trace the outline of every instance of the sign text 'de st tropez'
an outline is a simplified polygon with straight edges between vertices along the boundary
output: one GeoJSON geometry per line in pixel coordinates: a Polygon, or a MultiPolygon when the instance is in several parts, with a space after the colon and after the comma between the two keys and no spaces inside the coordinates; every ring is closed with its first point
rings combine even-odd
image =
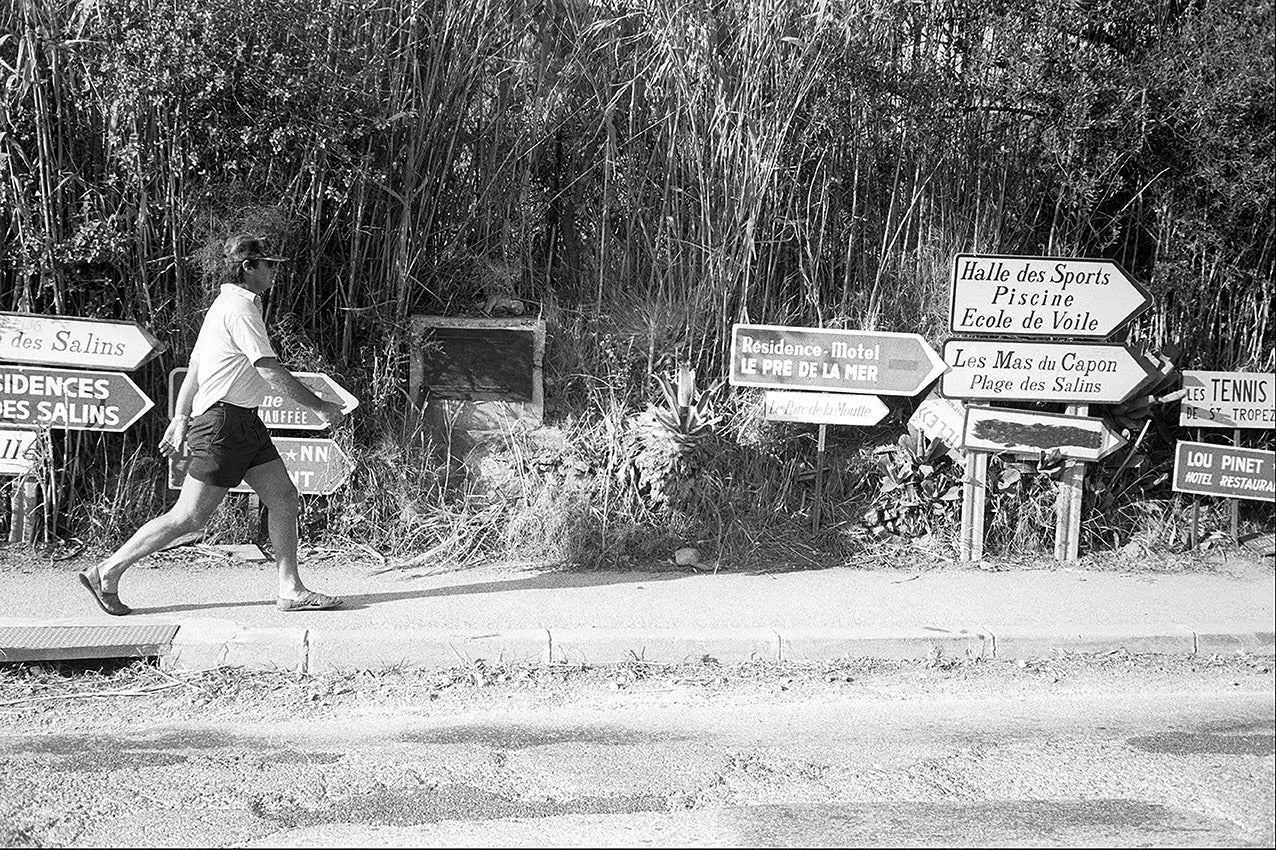
{"type": "Polygon", "coordinates": [[[127,371],[132,371],[164,346],[137,323],[20,313],[0,312],[0,361],[20,363],[127,371]]]}
{"type": "Polygon", "coordinates": [[[0,366],[0,419],[10,423],[44,426],[51,428],[121,433],[125,431],[153,407],[153,402],[130,377],[122,373],[85,370],[64,370],[41,367],[0,366]]]}
{"type": "MultiPolygon", "coordinates": [[[[342,486],[353,471],[353,463],[336,442],[327,438],[283,437],[276,436],[272,439],[294,484],[300,493],[311,495],[329,495],[342,486]]],[[[180,489],[184,480],[187,460],[169,460],[169,486],[173,489],[180,489]]],[[[252,492],[252,488],[245,483],[231,489],[231,492],[252,492]]]]}
{"type": "MultiPolygon", "coordinates": [[[[310,409],[286,396],[272,393],[263,398],[262,404],[258,408],[258,415],[269,429],[315,431],[326,429],[327,425],[310,409]]],[[[348,414],[359,405],[358,399],[325,373],[309,372],[293,372],[294,376],[309,389],[324,399],[341,403],[343,413],[348,414]]],[[[177,395],[189,369],[181,367],[169,372],[169,414],[174,413],[177,395]]]]}
{"type": "Polygon", "coordinates": [[[1111,344],[955,339],[944,343],[944,358],[950,368],[941,379],[942,393],[949,398],[995,401],[1055,401],[1075,403],[1119,403],[1132,396],[1154,370],[1144,358],[1126,346],[1111,344]]]}
{"type": "Polygon", "coordinates": [[[1173,482],[1173,490],[1186,493],[1276,502],[1276,452],[1186,441],[1180,441],[1176,446],[1173,482]]]}
{"type": "Polygon", "coordinates": [[[987,452],[1007,452],[1015,454],[1034,454],[1056,450],[1065,457],[1085,461],[1097,461],[1123,446],[1127,441],[1113,430],[1100,418],[981,407],[968,407],[962,445],[967,450],[987,452]]]}
{"type": "Polygon", "coordinates": [[[914,334],[738,324],[733,326],[730,377],[731,385],[796,390],[860,393],[879,395],[910,396],[917,394],[942,373],[946,366],[920,335],[914,334]]]}
{"type": "Polygon", "coordinates": [[[954,258],[951,281],[950,330],[959,334],[1019,335],[1082,338],[1105,338],[1149,307],[1152,299],[1148,290],[1127,275],[1121,267],[1111,260],[960,254],[954,258]]]}
{"type": "Polygon", "coordinates": [[[39,459],[38,430],[32,427],[0,425],[0,476],[21,475],[31,472],[39,459]]]}
{"type": "Polygon", "coordinates": [[[1276,429],[1276,375],[1264,373],[1229,372],[1184,370],[1182,387],[1188,392],[1180,404],[1180,426],[1255,429],[1276,429]]]}
{"type": "Polygon", "coordinates": [[[764,415],[767,420],[860,426],[874,426],[887,415],[889,409],[878,397],[866,395],[781,391],[767,390],[764,399],[764,415]]]}

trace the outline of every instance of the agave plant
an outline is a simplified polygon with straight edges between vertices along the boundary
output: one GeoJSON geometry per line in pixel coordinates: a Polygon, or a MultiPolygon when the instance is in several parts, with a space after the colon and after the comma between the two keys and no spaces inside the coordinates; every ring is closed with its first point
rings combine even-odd
{"type": "Polygon", "coordinates": [[[876,536],[894,535],[917,536],[929,532],[935,520],[952,512],[961,495],[961,468],[955,463],[952,450],[939,439],[929,439],[919,431],[911,429],[894,444],[880,447],[874,451],[882,477],[878,496],[872,508],[863,515],[862,522],[876,536]]]}
{"type": "Polygon", "coordinates": [[[695,372],[684,367],[675,378],[663,375],[656,375],[664,406],[651,405],[633,421],[629,443],[630,469],[636,489],[647,496],[655,507],[682,507],[691,494],[705,441],[712,435],[721,418],[713,410],[712,401],[722,382],[718,382],[702,393],[695,388],[695,372]]]}

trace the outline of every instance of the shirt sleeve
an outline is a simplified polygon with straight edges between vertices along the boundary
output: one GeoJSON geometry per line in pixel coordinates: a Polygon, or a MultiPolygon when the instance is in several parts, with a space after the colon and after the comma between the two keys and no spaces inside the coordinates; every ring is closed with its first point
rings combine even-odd
{"type": "Polygon", "coordinates": [[[255,365],[260,359],[267,357],[276,359],[277,355],[268,338],[263,320],[257,315],[240,315],[232,318],[228,324],[230,335],[237,348],[246,356],[250,363],[255,365]]]}

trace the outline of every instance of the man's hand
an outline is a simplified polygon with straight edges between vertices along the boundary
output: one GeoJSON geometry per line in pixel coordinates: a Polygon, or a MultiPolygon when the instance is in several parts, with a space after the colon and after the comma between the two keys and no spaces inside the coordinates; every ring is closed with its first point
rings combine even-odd
{"type": "Polygon", "coordinates": [[[160,453],[166,457],[180,457],[184,454],[187,428],[189,423],[188,417],[181,416],[173,419],[168,425],[164,434],[159,443],[160,453]]]}
{"type": "Polygon", "coordinates": [[[316,409],[317,415],[324,420],[328,426],[334,428],[344,420],[345,416],[341,404],[321,399],[322,403],[322,407],[316,409]]]}

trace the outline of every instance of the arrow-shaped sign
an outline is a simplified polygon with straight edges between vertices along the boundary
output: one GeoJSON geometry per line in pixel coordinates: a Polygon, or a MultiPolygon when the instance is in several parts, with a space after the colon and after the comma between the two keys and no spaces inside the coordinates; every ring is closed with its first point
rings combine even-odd
{"type": "Polygon", "coordinates": [[[1152,301],[1150,292],[1112,260],[961,254],[954,258],[951,279],[950,328],[954,333],[1095,338],[1106,338],[1149,307],[1152,301]]]}
{"type": "Polygon", "coordinates": [[[730,384],[740,386],[832,392],[869,393],[874,395],[913,396],[920,392],[945,370],[944,363],[920,335],[915,334],[736,324],[732,333],[730,384]]]}
{"type": "Polygon", "coordinates": [[[764,412],[766,420],[864,426],[875,425],[887,415],[889,409],[878,397],[866,395],[778,391],[766,391],[764,402],[764,412]]]}
{"type": "Polygon", "coordinates": [[[71,371],[40,367],[24,367],[0,365],[0,418],[6,422],[64,429],[121,433],[138,421],[153,405],[153,401],[124,373],[79,370],[71,371]]]}
{"type": "MultiPolygon", "coordinates": [[[[329,495],[342,486],[353,471],[353,462],[334,440],[325,438],[273,437],[272,440],[280,454],[291,478],[299,493],[313,495],[329,495]]],[[[185,478],[185,470],[188,460],[169,460],[169,486],[173,489],[180,489],[185,478]]],[[[231,488],[231,492],[253,492],[247,483],[231,488]]]]}
{"type": "Polygon", "coordinates": [[[40,458],[40,449],[38,443],[38,429],[31,427],[0,425],[0,475],[22,475],[31,471],[40,458]]]}
{"type": "Polygon", "coordinates": [[[1276,375],[1267,373],[1184,370],[1182,374],[1182,385],[1187,395],[1181,400],[1179,425],[1186,427],[1207,427],[1265,429],[1276,427],[1276,375]]]}
{"type": "Polygon", "coordinates": [[[966,413],[962,447],[973,451],[1033,454],[1057,450],[1066,458],[1096,462],[1126,444],[1126,439],[1110,429],[1104,420],[1099,418],[980,407],[968,407],[966,413]]]}
{"type": "Polygon", "coordinates": [[[0,312],[0,360],[21,363],[128,371],[135,369],[164,346],[140,325],[128,322],[6,312],[0,312]]]}
{"type": "Polygon", "coordinates": [[[1149,376],[1157,373],[1139,353],[1131,347],[1115,344],[1101,344],[955,339],[944,343],[944,358],[950,368],[941,379],[942,393],[949,398],[996,401],[1055,401],[1077,403],[1119,403],[1131,397],[1149,376]]]}
{"type": "MultiPolygon", "coordinates": [[[[298,430],[317,431],[328,427],[312,410],[284,395],[272,394],[266,396],[258,409],[258,414],[268,428],[278,430],[298,430]]],[[[310,390],[326,400],[341,402],[343,413],[347,414],[359,406],[359,400],[346,390],[331,377],[324,373],[308,372],[293,372],[294,376],[310,390]]],[[[169,415],[173,414],[178,392],[189,369],[183,367],[172,370],[169,375],[169,415]]]]}

